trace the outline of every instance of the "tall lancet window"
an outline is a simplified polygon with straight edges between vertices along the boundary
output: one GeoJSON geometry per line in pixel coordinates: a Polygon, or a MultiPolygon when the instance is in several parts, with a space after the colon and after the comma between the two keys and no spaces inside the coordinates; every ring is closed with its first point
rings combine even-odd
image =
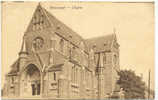
{"type": "Polygon", "coordinates": [[[43,22],[44,24],[43,15],[41,15],[39,21],[40,29],[43,29],[44,27],[43,22]]]}
{"type": "Polygon", "coordinates": [[[54,37],[51,38],[51,44],[50,42],[51,48],[55,49],[56,42],[56,38],[54,37]]]}
{"type": "Polygon", "coordinates": [[[54,62],[53,52],[51,52],[50,55],[50,64],[53,64],[54,62]]]}
{"type": "Polygon", "coordinates": [[[64,40],[62,38],[59,43],[60,47],[59,46],[60,52],[62,52],[63,54],[64,48],[64,40]]]}
{"type": "Polygon", "coordinates": [[[54,72],[54,81],[56,81],[56,72],[54,72]]]}
{"type": "Polygon", "coordinates": [[[75,83],[78,84],[78,68],[76,67],[75,80],[76,78],[75,83]]]}
{"type": "Polygon", "coordinates": [[[74,60],[77,60],[77,49],[74,45],[72,48],[72,55],[71,55],[74,60]]]}
{"type": "Polygon", "coordinates": [[[93,49],[91,49],[89,54],[89,58],[92,62],[94,59],[94,53],[93,49]]]}
{"type": "Polygon", "coordinates": [[[11,78],[11,82],[13,85],[14,81],[14,76],[12,76],[11,78]]]}
{"type": "Polygon", "coordinates": [[[117,64],[117,56],[115,54],[113,58],[113,63],[116,64],[117,64]]]}
{"type": "Polygon", "coordinates": [[[38,9],[35,14],[32,20],[33,24],[33,30],[43,29],[44,27],[44,16],[41,10],[39,9],[38,9]]]}
{"type": "Polygon", "coordinates": [[[72,68],[72,83],[75,83],[75,65],[73,65],[72,68]]]}
{"type": "Polygon", "coordinates": [[[104,53],[103,56],[103,63],[106,64],[106,53],[104,53]]]}
{"type": "Polygon", "coordinates": [[[104,63],[103,65],[103,58],[104,56],[101,52],[100,57],[100,67],[103,67],[104,63]]]}

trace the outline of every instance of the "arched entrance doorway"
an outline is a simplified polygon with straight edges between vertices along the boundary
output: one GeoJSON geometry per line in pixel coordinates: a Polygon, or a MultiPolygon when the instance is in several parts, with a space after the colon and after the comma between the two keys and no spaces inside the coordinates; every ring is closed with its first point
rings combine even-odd
{"type": "Polygon", "coordinates": [[[41,89],[40,91],[41,85],[41,77],[39,69],[33,64],[29,64],[24,71],[21,76],[21,92],[22,96],[28,96],[26,97],[35,96],[41,95],[40,94],[41,89]]]}

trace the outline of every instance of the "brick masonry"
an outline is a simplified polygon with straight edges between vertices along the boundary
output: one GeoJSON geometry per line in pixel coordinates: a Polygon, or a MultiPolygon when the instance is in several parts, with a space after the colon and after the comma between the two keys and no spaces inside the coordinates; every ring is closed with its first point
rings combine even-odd
{"type": "Polygon", "coordinates": [[[117,71],[119,71],[119,45],[115,34],[113,34],[106,36],[89,39],[85,39],[80,36],[52,15],[47,11],[39,4],[36,9],[28,27],[23,37],[23,42],[19,57],[11,67],[12,69],[6,76],[6,82],[4,90],[4,96],[13,97],[32,97],[55,98],[86,98],[84,99],[93,98],[106,98],[103,96],[113,93],[116,89],[116,82],[118,78],[117,71]],[[100,54],[100,56],[97,55],[100,54]]]}

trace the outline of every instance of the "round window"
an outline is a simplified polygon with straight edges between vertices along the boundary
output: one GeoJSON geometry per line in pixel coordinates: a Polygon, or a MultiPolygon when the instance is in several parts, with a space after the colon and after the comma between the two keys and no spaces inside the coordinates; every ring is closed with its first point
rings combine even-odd
{"type": "Polygon", "coordinates": [[[33,41],[33,48],[36,50],[40,50],[43,46],[44,42],[43,38],[39,37],[36,37],[33,41]]]}

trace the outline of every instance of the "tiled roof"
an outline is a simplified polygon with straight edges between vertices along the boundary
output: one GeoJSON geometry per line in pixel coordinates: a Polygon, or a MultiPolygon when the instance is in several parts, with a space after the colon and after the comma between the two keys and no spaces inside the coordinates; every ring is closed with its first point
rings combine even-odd
{"type": "MultiPolygon", "coordinates": [[[[83,38],[78,34],[62,22],[59,20],[44,8],[40,5],[38,5],[38,6],[35,12],[35,14],[37,10],[38,11],[39,8],[46,17],[44,17],[48,19],[46,20],[50,22],[49,23],[53,28],[56,34],[60,36],[69,41],[76,46],[78,46],[79,48],[81,41],[84,45],[84,49],[87,53],[91,47],[92,49],[92,46],[95,44],[97,48],[97,52],[98,51],[105,49],[103,50],[107,49],[106,50],[110,49],[112,43],[113,37],[115,35],[110,35],[94,38],[85,40],[84,38],[83,38]],[[105,46],[103,45],[105,44],[105,46]],[[103,47],[104,46],[104,49],[103,47]]],[[[28,26],[32,27],[31,24],[28,26]]],[[[29,28],[28,29],[29,31],[29,28]]]]}
{"type": "Polygon", "coordinates": [[[11,69],[8,74],[16,74],[18,71],[19,63],[19,59],[18,59],[11,65],[11,69]]]}
{"type": "Polygon", "coordinates": [[[110,35],[98,37],[87,39],[86,42],[90,50],[91,49],[95,47],[95,51],[97,52],[98,51],[105,51],[103,50],[107,51],[111,50],[112,43],[115,37],[115,34],[108,34],[110,35]]]}
{"type": "Polygon", "coordinates": [[[111,47],[113,40],[115,36],[116,35],[112,34],[105,36],[97,37],[85,40],[86,39],[84,39],[70,28],[60,21],[54,16],[46,10],[43,7],[43,9],[48,17],[49,17],[49,19],[53,25],[54,26],[56,27],[56,33],[70,41],[77,46],[79,46],[81,42],[83,42],[85,46],[85,51],[88,52],[91,47],[92,49],[93,45],[96,45],[96,51],[107,50],[107,51],[111,49],[111,47]]]}
{"type": "MultiPolygon", "coordinates": [[[[56,33],[61,36],[70,41],[72,42],[70,43],[76,44],[74,45],[79,46],[82,41],[85,45],[86,45],[84,42],[84,40],[80,35],[75,32],[70,28],[59,20],[54,16],[46,10],[43,8],[44,12],[45,12],[49,19],[51,24],[54,24],[52,25],[56,27],[56,33]]],[[[85,46],[85,51],[87,51],[88,48],[86,48],[87,46],[85,46]]]]}

